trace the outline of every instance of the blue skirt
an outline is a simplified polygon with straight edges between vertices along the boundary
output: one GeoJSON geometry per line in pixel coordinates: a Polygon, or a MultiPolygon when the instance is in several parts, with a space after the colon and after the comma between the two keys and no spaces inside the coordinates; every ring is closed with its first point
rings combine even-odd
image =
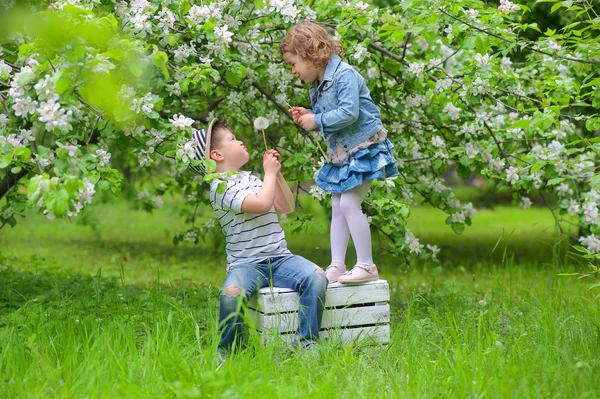
{"type": "Polygon", "coordinates": [[[382,142],[373,144],[350,155],[343,163],[339,164],[328,163],[323,166],[319,172],[315,182],[322,189],[327,192],[335,194],[340,194],[358,186],[362,185],[364,180],[381,180],[392,177],[398,176],[398,171],[395,160],[391,152],[394,147],[388,138],[382,142]]]}

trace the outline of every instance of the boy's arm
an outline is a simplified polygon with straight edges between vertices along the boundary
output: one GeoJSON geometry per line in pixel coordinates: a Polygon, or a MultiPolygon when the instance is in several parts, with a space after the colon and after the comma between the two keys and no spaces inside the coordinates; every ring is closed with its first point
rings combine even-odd
{"type": "Polygon", "coordinates": [[[293,194],[287,182],[281,173],[278,173],[277,178],[278,183],[276,187],[275,194],[275,204],[274,204],[276,211],[283,214],[287,214],[293,212],[295,208],[295,202],[293,194]]]}
{"type": "Polygon", "coordinates": [[[278,159],[271,153],[267,152],[264,156],[263,161],[263,165],[265,172],[262,186],[257,194],[250,194],[245,197],[240,208],[242,212],[258,214],[263,214],[269,212],[274,205],[276,188],[277,186],[277,176],[279,173],[281,166],[278,159]]]}

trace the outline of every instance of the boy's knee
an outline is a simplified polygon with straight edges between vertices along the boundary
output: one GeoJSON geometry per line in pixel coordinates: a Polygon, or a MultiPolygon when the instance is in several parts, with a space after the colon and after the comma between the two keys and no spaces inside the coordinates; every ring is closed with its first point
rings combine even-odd
{"type": "Polygon", "coordinates": [[[224,288],[223,293],[228,296],[238,296],[241,294],[241,290],[239,287],[233,286],[228,286],[224,288]]]}

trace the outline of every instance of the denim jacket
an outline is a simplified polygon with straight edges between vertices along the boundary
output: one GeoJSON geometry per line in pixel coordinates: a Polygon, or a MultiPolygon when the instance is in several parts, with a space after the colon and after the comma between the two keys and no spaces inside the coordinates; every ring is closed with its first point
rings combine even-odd
{"type": "Polygon", "coordinates": [[[367,140],[383,127],[379,110],[371,97],[363,77],[348,64],[342,61],[338,54],[333,54],[326,67],[323,81],[317,85],[316,81],[311,85],[310,92],[312,111],[315,115],[315,123],[328,142],[331,148],[335,150],[337,141],[344,149],[350,149],[367,140]]]}

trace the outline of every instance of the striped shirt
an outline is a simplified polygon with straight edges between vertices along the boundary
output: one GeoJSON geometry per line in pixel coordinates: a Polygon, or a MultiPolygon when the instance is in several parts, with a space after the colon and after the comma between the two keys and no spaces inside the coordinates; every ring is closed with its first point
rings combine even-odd
{"type": "Polygon", "coordinates": [[[242,212],[241,207],[246,196],[257,194],[262,186],[262,181],[248,172],[244,171],[227,178],[225,191],[221,194],[217,192],[218,185],[224,180],[213,180],[211,186],[210,201],[215,211],[226,239],[226,249],[228,266],[259,263],[271,257],[287,256],[292,255],[288,249],[283,230],[273,206],[266,214],[255,214],[242,212]]]}

